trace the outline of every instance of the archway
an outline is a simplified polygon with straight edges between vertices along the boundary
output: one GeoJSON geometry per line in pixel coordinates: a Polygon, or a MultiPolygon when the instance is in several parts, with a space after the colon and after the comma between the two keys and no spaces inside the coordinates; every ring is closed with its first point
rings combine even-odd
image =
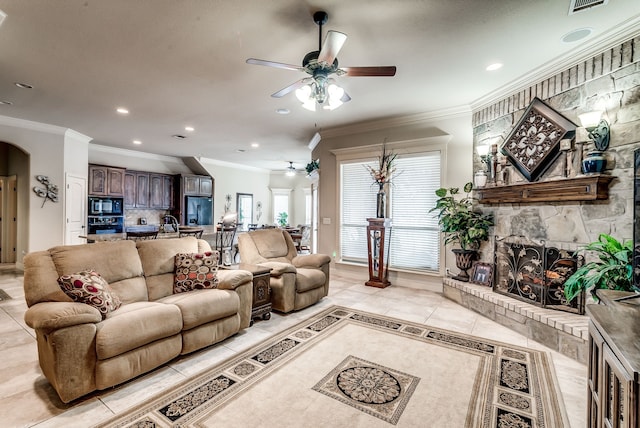
{"type": "Polygon", "coordinates": [[[29,188],[30,155],[18,147],[10,143],[0,141],[0,263],[16,263],[19,259],[19,255],[27,248],[29,200],[29,188]]]}

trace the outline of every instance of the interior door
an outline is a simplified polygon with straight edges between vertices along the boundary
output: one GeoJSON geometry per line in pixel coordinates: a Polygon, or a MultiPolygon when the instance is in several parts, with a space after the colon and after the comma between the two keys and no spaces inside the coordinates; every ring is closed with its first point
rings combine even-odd
{"type": "Polygon", "coordinates": [[[86,225],[87,214],[86,207],[87,200],[86,183],[86,178],[67,174],[66,179],[65,204],[66,219],[65,236],[65,245],[74,245],[86,243],[86,240],[79,237],[87,234],[86,225]]]}
{"type": "Polygon", "coordinates": [[[0,177],[0,263],[16,263],[17,230],[17,176],[11,176],[9,177],[0,177]]]}

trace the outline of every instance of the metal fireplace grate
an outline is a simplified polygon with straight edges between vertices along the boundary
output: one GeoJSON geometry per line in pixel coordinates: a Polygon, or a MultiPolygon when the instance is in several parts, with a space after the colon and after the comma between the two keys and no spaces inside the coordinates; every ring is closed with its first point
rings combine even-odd
{"type": "Polygon", "coordinates": [[[503,238],[495,237],[495,278],[493,286],[494,291],[541,307],[561,310],[580,314],[584,314],[585,296],[582,294],[569,303],[564,296],[564,283],[584,262],[582,256],[577,256],[571,251],[546,246],[544,241],[538,243],[521,236],[510,236],[503,238]]]}

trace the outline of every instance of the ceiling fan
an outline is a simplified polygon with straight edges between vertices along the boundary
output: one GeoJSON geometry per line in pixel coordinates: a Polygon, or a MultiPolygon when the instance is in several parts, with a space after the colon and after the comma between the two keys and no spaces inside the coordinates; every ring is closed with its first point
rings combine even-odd
{"type": "Polygon", "coordinates": [[[322,10],[314,13],[313,20],[319,27],[319,50],[307,53],[303,59],[301,66],[251,58],[247,59],[247,63],[304,72],[311,76],[299,80],[288,86],[272,94],[272,97],[279,98],[295,90],[297,98],[303,103],[303,107],[315,111],[316,102],[326,109],[333,109],[351,100],[350,96],[340,87],[335,82],[331,75],[356,77],[373,76],[394,76],[396,72],[396,66],[339,67],[337,56],[347,38],[346,34],[336,31],[329,30],[322,44],[322,27],[328,20],[328,14],[322,10]]]}

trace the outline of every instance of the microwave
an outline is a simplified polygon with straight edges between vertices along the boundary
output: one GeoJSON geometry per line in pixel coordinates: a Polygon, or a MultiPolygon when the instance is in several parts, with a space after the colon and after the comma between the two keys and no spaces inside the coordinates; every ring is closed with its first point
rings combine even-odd
{"type": "Polygon", "coordinates": [[[112,215],[110,216],[119,215],[123,215],[123,198],[111,198],[93,197],[89,197],[89,215],[112,215]]]}

